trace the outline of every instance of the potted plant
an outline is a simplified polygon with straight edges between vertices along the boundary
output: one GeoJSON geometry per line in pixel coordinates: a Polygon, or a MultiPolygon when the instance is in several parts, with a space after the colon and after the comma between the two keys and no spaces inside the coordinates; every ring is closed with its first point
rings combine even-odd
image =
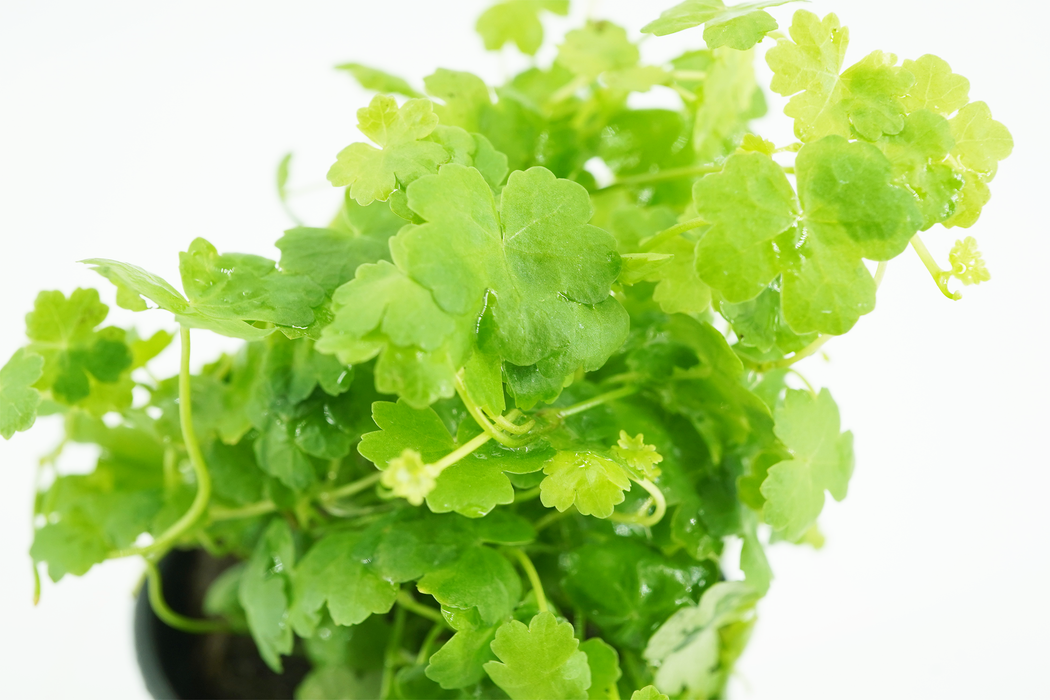
{"type": "MultiPolygon", "coordinates": [[[[377,96],[357,114],[363,139],[340,152],[327,177],[347,198],[326,228],[295,227],[279,238],[280,261],[220,251],[198,238],[180,256],[181,290],[133,264],[98,258],[84,261],[115,285],[118,306],[170,312],[179,331],[149,336],[105,324],[108,310],[96,290],[41,293],[26,320],[27,343],[0,370],[0,432],[8,439],[45,414],[63,422],[65,437],[44,468],[71,442],[97,445],[101,456],[89,474],[51,474],[37,495],[33,560],[55,581],[117,557],[141,557],[149,571],[145,597],[160,621],[199,637],[193,659],[234,659],[210,679],[255,655],[301,697],[719,698],[773,577],[763,550],[772,541],[817,545],[825,491],[841,501],[853,470],[852,440],[828,391],[811,388],[795,367],[872,310],[886,262],[913,247],[943,293],[989,279],[972,237],[958,241],[944,270],[922,244],[922,230],[972,226],[989,198],[987,184],[1012,147],[1009,134],[943,60],[929,55],[902,62],[880,51],[847,65],[847,32],[836,18],[799,10],[782,33],[763,2],[734,7],[692,0],[664,12],[643,30],[656,36],[694,30],[707,44],[664,65],[647,65],[623,28],[595,20],[565,36],[553,65],[526,70],[493,91],[472,74],[441,69],[417,86],[359,63],[342,67],[377,96]],[[765,108],[750,49],[769,36],[773,92],[788,96],[797,142],[773,144],[748,129],[765,108]],[[210,332],[244,341],[242,348],[191,372],[191,337],[210,332]],[[178,376],[154,379],[149,363],[177,339],[182,357],[178,376]],[[632,92],[675,91],[680,109],[631,109],[632,92]],[[725,540],[739,539],[741,580],[726,580],[725,540]]],[[[542,42],[542,14],[567,12],[566,2],[511,0],[489,9],[476,24],[487,48],[536,52],[542,42]]],[[[288,161],[277,176],[283,198],[288,161]]],[[[235,692],[210,686],[196,695],[235,692]]]]}

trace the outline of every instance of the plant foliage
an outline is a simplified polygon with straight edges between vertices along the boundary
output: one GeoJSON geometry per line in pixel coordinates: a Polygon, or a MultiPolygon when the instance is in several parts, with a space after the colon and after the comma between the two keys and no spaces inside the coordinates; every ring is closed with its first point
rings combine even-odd
{"type": "MultiPolygon", "coordinates": [[[[65,441],[45,462],[31,557],[54,581],[122,555],[156,561],[173,547],[200,546],[244,561],[216,581],[206,609],[222,623],[250,632],[267,664],[279,671],[285,656],[305,653],[313,666],[300,697],[720,698],[773,576],[763,550],[771,540],[816,544],[825,494],[844,499],[854,467],[853,443],[829,390],[796,389],[794,366],[873,311],[884,265],[912,245],[946,295],[951,278],[970,286],[991,277],[972,236],[957,242],[943,271],[917,237],[920,230],[972,226],[989,200],[989,184],[1013,143],[985,103],[969,101],[969,83],[935,55],[903,61],[879,51],[847,64],[848,31],[835,16],[797,10],[785,34],[776,32],[780,0],[726,6],[719,0],[685,0],[642,29],[658,36],[694,29],[707,45],[660,66],[644,63],[638,41],[610,21],[591,21],[563,37],[552,64],[532,67],[493,88],[471,73],[439,69],[414,88],[409,81],[355,62],[339,66],[377,96],[356,114],[361,137],[339,153],[327,176],[346,196],[328,227],[296,226],[277,241],[281,259],[223,252],[199,238],[180,254],[181,289],[132,264],[100,259],[84,261],[116,287],[117,305],[134,312],[163,309],[180,329],[183,365],[179,376],[159,380],[145,369],[176,337],[105,325],[109,310],[95,290],[41,292],[26,320],[27,343],[0,370],[0,433],[7,440],[42,417],[64,422],[65,441]],[[753,48],[769,38],[770,90],[785,97],[798,141],[775,145],[749,130],[766,105],[752,68],[753,48]],[[244,340],[240,349],[190,373],[190,328],[244,340]],[[54,459],[71,442],[98,446],[98,462],[89,473],[65,474],[54,459]],[[740,539],[743,581],[724,581],[723,543],[740,539]],[[635,109],[630,94],[661,89],[678,107],[635,109]]],[[[476,25],[486,48],[535,54],[544,40],[543,18],[569,12],[563,0],[504,0],[484,13],[476,25]]],[[[280,199],[288,206],[289,155],[277,176],[280,199]]]]}

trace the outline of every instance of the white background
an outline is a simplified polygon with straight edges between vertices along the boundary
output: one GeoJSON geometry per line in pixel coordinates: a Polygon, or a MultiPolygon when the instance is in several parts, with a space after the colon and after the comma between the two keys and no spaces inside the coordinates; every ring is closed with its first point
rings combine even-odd
{"type": "MultiPolygon", "coordinates": [[[[770,554],[778,578],[761,608],[761,621],[732,686],[732,697],[761,699],[1049,698],[1046,509],[1048,478],[1045,271],[1050,258],[1047,242],[1046,58],[1047,13],[1044,2],[949,2],[929,0],[841,0],[808,6],[819,13],[835,10],[851,30],[850,63],[877,47],[911,58],[935,52],[972,81],[971,97],[987,101],[1018,143],[993,185],[994,199],[974,230],[993,275],[992,283],[968,290],[962,302],[944,300],[910,251],[890,265],[876,311],[827,347],[830,363],[808,359],[803,371],[832,390],[856,439],[858,463],[846,502],[828,506],[821,521],[829,542],[822,552],[779,545],[770,554]]],[[[274,167],[285,151],[296,151],[291,186],[311,189],[294,205],[317,225],[326,222],[338,195],[321,185],[335,152],[358,137],[353,113],[368,97],[332,65],[352,59],[385,68],[417,83],[436,66],[472,70],[493,81],[524,62],[510,50],[501,58],[485,54],[471,28],[485,1],[149,2],[2,0],[0,18],[0,363],[22,344],[22,321],[38,290],[98,286],[113,300],[104,282],[74,261],[99,255],[134,262],[175,281],[178,254],[194,236],[205,236],[221,249],[278,256],[271,244],[289,224],[274,196],[274,167]]],[[[45,583],[42,604],[34,609],[28,550],[34,460],[55,440],[56,427],[44,421],[35,432],[0,445],[0,666],[5,697],[144,698],[131,643],[131,590],[140,572],[135,561],[113,562],[56,586],[45,583]]],[[[635,31],[668,3],[605,1],[597,12],[635,31]]],[[[699,39],[699,30],[645,43],[643,53],[656,61],[699,39]]],[[[776,102],[760,128],[783,144],[790,136],[790,125],[776,102]]],[[[934,230],[926,240],[941,261],[960,231],[934,230]]],[[[150,331],[166,322],[160,314],[144,314],[135,321],[150,331]]],[[[197,359],[219,347],[201,340],[197,359]]],[[[67,465],[84,467],[87,457],[73,454],[67,465]]],[[[561,20],[548,24],[557,35],[568,25],[561,20]]],[[[777,10],[782,25],[792,9],[777,10]]]]}

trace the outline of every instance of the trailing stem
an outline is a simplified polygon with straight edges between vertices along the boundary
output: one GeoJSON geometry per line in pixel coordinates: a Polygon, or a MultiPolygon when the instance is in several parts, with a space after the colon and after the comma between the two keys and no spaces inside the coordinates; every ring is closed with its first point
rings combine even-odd
{"type": "Polygon", "coordinates": [[[110,559],[133,555],[152,555],[165,552],[194,526],[207,511],[211,495],[211,480],[207,465],[194,431],[192,408],[192,390],[190,368],[190,329],[181,326],[180,335],[182,349],[179,380],[179,408],[180,422],[184,445],[187,451],[197,482],[197,491],[191,506],[183,516],[150,544],[143,547],[135,547],[110,554],[110,559]]]}
{"type": "Polygon", "coordinates": [[[948,282],[952,276],[950,271],[946,271],[940,268],[930,252],[926,247],[917,233],[910,241],[912,247],[916,252],[927,269],[940,291],[948,298],[956,301],[961,299],[962,295],[958,292],[952,292],[948,287],[948,282]]]}
{"type": "Polygon", "coordinates": [[[221,621],[215,620],[203,620],[186,617],[172,610],[163,597],[161,577],[154,562],[149,557],[144,557],[148,573],[148,595],[150,604],[157,617],[169,626],[186,632],[198,634],[207,634],[228,631],[228,625],[221,621]]]}
{"type": "Polygon", "coordinates": [[[515,548],[508,548],[503,550],[509,555],[516,559],[528,578],[535,594],[539,612],[544,612],[548,611],[548,606],[546,598],[540,578],[536,569],[529,557],[522,550],[515,548]]]}
{"type": "Polygon", "coordinates": [[[644,527],[651,527],[660,522],[666,513],[667,505],[666,500],[662,492],[657,486],[647,479],[634,480],[651,495],[638,512],[629,514],[615,513],[609,519],[621,523],[638,525],[644,527]],[[649,513],[650,508],[654,508],[653,512],[649,513]]]}

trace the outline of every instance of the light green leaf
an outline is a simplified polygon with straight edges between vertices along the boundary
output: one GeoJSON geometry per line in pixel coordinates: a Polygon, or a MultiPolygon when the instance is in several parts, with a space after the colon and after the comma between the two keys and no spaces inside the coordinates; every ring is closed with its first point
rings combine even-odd
{"type": "Polygon", "coordinates": [[[906,186],[915,197],[923,216],[922,231],[949,218],[956,208],[955,200],[964,183],[963,179],[945,160],[954,145],[950,124],[946,119],[930,111],[921,110],[906,116],[904,128],[898,134],[884,137],[877,144],[893,164],[893,170],[896,181],[906,186]]]}
{"type": "Polygon", "coordinates": [[[491,646],[500,661],[489,661],[484,667],[490,678],[514,700],[549,700],[554,697],[569,700],[584,700],[588,698],[587,689],[591,684],[591,674],[586,654],[579,650],[579,642],[573,635],[572,626],[566,622],[560,622],[549,612],[541,612],[533,618],[528,627],[514,619],[500,627],[491,646]]]}
{"type": "Polygon", "coordinates": [[[137,312],[147,308],[144,298],[154,302],[159,308],[174,314],[176,321],[187,327],[211,330],[221,335],[248,340],[256,340],[272,334],[275,330],[258,328],[242,320],[232,320],[208,317],[194,309],[186,299],[166,281],[136,266],[108,259],[87,259],[79,262],[90,265],[93,270],[109,280],[117,287],[118,297],[124,300],[123,307],[137,312]]]}
{"type": "Polygon", "coordinates": [[[727,301],[739,302],[756,297],[779,272],[778,256],[772,240],[794,224],[800,214],[794,193],[781,167],[764,154],[751,153],[731,156],[721,172],[701,179],[694,186],[694,197],[700,217],[714,225],[705,233],[697,247],[697,267],[700,277],[707,283],[720,290],[727,301]]]}
{"type": "Polygon", "coordinates": [[[419,98],[423,95],[415,90],[403,79],[380,70],[357,63],[344,63],[336,66],[336,69],[350,73],[354,78],[364,89],[382,93],[399,94],[411,98],[419,98]]]}
{"type": "Polygon", "coordinates": [[[949,258],[952,268],[952,275],[966,285],[979,284],[991,279],[975,240],[972,236],[961,240],[957,240],[949,254],[949,258]]]}
{"type": "Polygon", "coordinates": [[[591,452],[560,451],[544,465],[544,472],[547,476],[541,483],[541,500],[544,506],[563,512],[574,505],[581,514],[606,519],[611,515],[616,504],[623,502],[624,492],[630,488],[630,479],[623,467],[613,460],[591,452]]]}
{"type": "Polygon", "coordinates": [[[633,285],[655,276],[657,271],[671,263],[675,258],[674,254],[654,253],[635,253],[622,255],[621,259],[623,264],[617,282],[626,285],[633,285]]]}
{"type": "Polygon", "coordinates": [[[419,592],[430,594],[443,606],[460,609],[476,608],[482,620],[491,626],[508,617],[521,598],[521,581],[513,566],[502,556],[489,547],[479,546],[469,548],[462,556],[446,567],[427,573],[417,582],[419,592]]]}
{"type": "Polygon", "coordinates": [[[476,25],[476,30],[483,40],[486,49],[492,51],[501,49],[505,44],[513,42],[521,52],[530,56],[535,54],[543,42],[543,27],[539,17],[542,10],[563,16],[568,14],[569,0],[506,0],[491,7],[480,16],[476,25]]]}
{"type": "Polygon", "coordinates": [[[56,582],[67,574],[78,576],[85,574],[92,566],[105,560],[109,551],[103,535],[99,530],[96,524],[79,512],[71,512],[56,523],[48,523],[42,528],[35,530],[30,553],[35,563],[47,563],[49,577],[56,582]]]}
{"type": "Polygon", "coordinates": [[[704,39],[711,49],[725,45],[738,50],[748,50],[763,39],[765,34],[778,28],[777,22],[762,9],[785,4],[792,0],[762,0],[726,7],[721,0],[687,0],[661,14],[660,18],[643,27],[642,32],[663,36],[705,24],[704,39]]]}
{"type": "Polygon", "coordinates": [[[277,517],[270,524],[256,546],[242,576],[239,591],[239,600],[247,616],[248,625],[260,654],[269,667],[279,674],[283,671],[281,656],[291,654],[294,638],[292,629],[287,620],[291,590],[290,578],[295,562],[295,549],[292,532],[286,521],[277,517]]]}
{"type": "Polygon", "coordinates": [[[964,77],[953,73],[948,63],[936,56],[927,54],[914,61],[906,59],[901,66],[915,77],[915,82],[907,94],[901,100],[906,111],[910,113],[922,110],[927,110],[948,117],[969,102],[969,81],[964,77]]]}
{"type": "Polygon", "coordinates": [[[265,472],[281,480],[286,486],[295,491],[301,491],[313,485],[318,479],[313,464],[307,455],[297,446],[288,426],[283,420],[275,418],[261,435],[255,440],[254,450],[259,467],[265,472]]]}
{"type": "Polygon", "coordinates": [[[97,291],[90,289],[77,289],[67,298],[59,291],[40,292],[32,310],[26,317],[26,333],[31,342],[27,350],[44,358],[43,373],[34,386],[39,390],[50,390],[53,397],[64,404],[77,405],[98,415],[130,406],[132,384],[128,376],[133,360],[124,329],[111,327],[94,330],[108,315],[108,307],[100,302],[97,291]]]}
{"type": "Polygon", "coordinates": [[[396,402],[375,402],[372,407],[373,420],[382,430],[364,434],[357,450],[380,469],[385,469],[393,459],[397,458],[407,449],[415,450],[428,462],[436,461],[455,448],[454,440],[433,408],[415,409],[404,401],[396,402]]]}
{"type": "Polygon", "coordinates": [[[399,590],[395,584],[382,578],[377,570],[371,565],[357,551],[362,535],[357,532],[337,532],[326,536],[311,547],[296,567],[293,582],[294,593],[289,618],[297,633],[304,637],[311,636],[320,621],[320,609],[326,604],[333,621],[340,625],[357,625],[372,614],[382,614],[391,610],[399,590]]]}
{"type": "Polygon", "coordinates": [[[591,676],[591,683],[588,689],[588,699],[593,700],[619,700],[617,682],[622,675],[619,665],[619,658],[616,649],[599,638],[595,637],[582,642],[578,649],[586,654],[591,676]]]}
{"type": "Polygon", "coordinates": [[[325,301],[324,290],[306,276],[290,274],[279,271],[273,261],[259,256],[233,253],[221,254],[206,240],[197,237],[185,253],[180,253],[180,271],[186,296],[195,311],[209,318],[230,321],[260,321],[288,327],[305,328],[315,321],[313,310],[325,301]]]}
{"type": "Polygon", "coordinates": [[[475,684],[484,677],[484,663],[496,659],[490,647],[497,630],[496,626],[458,630],[450,640],[431,656],[425,672],[428,677],[447,689],[463,688],[475,684]]]}
{"type": "Polygon", "coordinates": [[[626,32],[623,28],[609,22],[592,22],[581,28],[567,33],[556,58],[556,64],[579,76],[593,80],[607,71],[630,68],[635,66],[640,58],[638,48],[628,40],[626,32]]]}
{"type": "Polygon", "coordinates": [[[699,605],[683,608],[670,617],[652,636],[644,652],[645,659],[657,667],[655,678],[658,687],[674,696],[687,689],[692,697],[713,698],[721,694],[731,670],[731,665],[724,662],[722,636],[727,628],[751,621],[754,605],[760,596],[750,585],[740,582],[720,582],[710,587],[701,597],[699,605]]]}
{"type": "Polygon", "coordinates": [[[767,62],[774,72],[771,90],[785,96],[792,96],[784,112],[795,120],[795,134],[805,143],[830,135],[851,137],[854,129],[864,139],[875,140],[885,134],[896,134],[902,129],[905,110],[902,100],[916,80],[911,73],[897,65],[896,55],[875,51],[839,75],[848,42],[848,31],[839,25],[836,15],[828,15],[822,20],[812,13],[801,10],[795,13],[790,33],[793,41],[782,39],[767,55],[767,62]]]}
{"type": "Polygon", "coordinates": [[[790,541],[802,536],[816,520],[824,505],[824,490],[829,491],[835,499],[841,501],[845,496],[854,465],[852,432],[839,433],[840,423],[838,408],[826,388],[816,397],[804,391],[789,390],[784,403],[775,413],[775,431],[793,458],[771,466],[760,491],[767,500],[763,512],[766,521],[790,541]]]}
{"type": "Polygon", "coordinates": [[[950,121],[951,131],[955,144],[952,154],[966,168],[980,174],[986,181],[991,179],[996,173],[999,161],[1009,156],[1013,148],[1013,139],[1006,127],[992,118],[990,109],[985,102],[976,102],[965,105],[950,121]]]}
{"type": "Polygon", "coordinates": [[[434,112],[438,117],[442,125],[461,128],[469,132],[480,132],[479,116],[482,110],[491,105],[491,98],[488,86],[477,76],[472,73],[439,68],[436,72],[423,80],[428,94],[441,100],[443,104],[434,106],[434,112]]]}
{"type": "Polygon", "coordinates": [[[669,696],[666,695],[659,692],[656,687],[652,685],[648,685],[633,693],[630,700],[669,700],[669,696]]]}
{"type": "Polygon", "coordinates": [[[438,118],[429,99],[411,99],[399,108],[394,98],[384,95],[376,95],[369,106],[358,111],[358,129],[382,149],[363,143],[354,143],[341,151],[328,173],[328,179],[334,186],[350,186],[350,196],[364,207],[376,200],[386,201],[394,190],[422,176],[436,171],[439,164],[449,161],[449,153],[438,144],[422,140],[431,133],[438,124],[438,118]]]}
{"type": "Polygon", "coordinates": [[[664,69],[657,66],[638,66],[618,70],[608,71],[603,74],[603,81],[608,88],[615,90],[621,90],[635,92],[646,92],[656,85],[664,85],[671,81],[673,75],[664,69]]]}
{"type": "Polygon", "coordinates": [[[0,370],[0,434],[6,440],[12,438],[14,433],[29,430],[35,422],[38,408],[42,400],[40,392],[32,387],[42,377],[44,369],[44,358],[21,347],[0,370]]]}
{"type": "Polygon", "coordinates": [[[693,134],[693,146],[697,156],[703,162],[718,160],[733,152],[748,129],[748,121],[762,115],[765,111],[761,90],[756,83],[753,64],[754,58],[752,52],[741,52],[723,48],[713,51],[713,60],[707,70],[707,76],[703,84],[702,101],[696,112],[693,134]]]}

